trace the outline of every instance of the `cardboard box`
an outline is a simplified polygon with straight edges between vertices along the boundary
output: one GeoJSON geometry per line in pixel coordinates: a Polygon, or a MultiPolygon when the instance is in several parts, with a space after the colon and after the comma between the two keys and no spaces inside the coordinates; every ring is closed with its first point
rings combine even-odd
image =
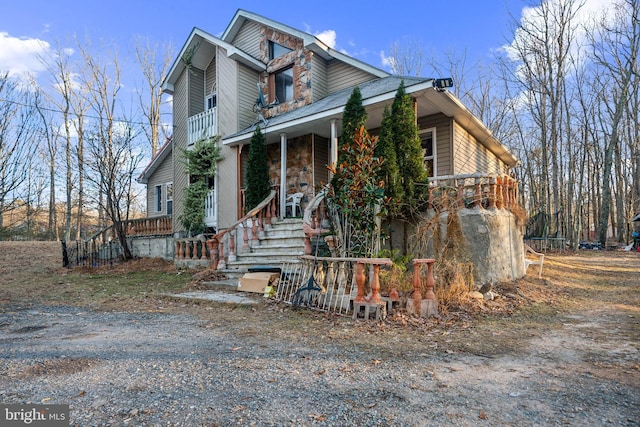
{"type": "Polygon", "coordinates": [[[279,273],[261,272],[255,272],[253,273],[247,273],[240,279],[238,289],[239,291],[260,293],[264,293],[265,289],[271,282],[275,280],[279,277],[279,273]]]}

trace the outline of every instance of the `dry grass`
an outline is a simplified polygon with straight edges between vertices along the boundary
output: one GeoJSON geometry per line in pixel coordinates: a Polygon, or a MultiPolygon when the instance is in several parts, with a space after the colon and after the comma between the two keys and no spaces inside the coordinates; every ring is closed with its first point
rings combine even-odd
{"type": "MultiPolygon", "coordinates": [[[[455,329],[474,324],[483,326],[488,332],[507,329],[524,331],[531,326],[556,323],[558,315],[568,312],[598,310],[605,306],[622,316],[640,316],[640,254],[619,252],[594,252],[562,255],[547,254],[542,281],[532,273],[517,282],[497,283],[493,289],[503,297],[493,301],[471,300],[465,296],[469,286],[470,270],[460,269],[461,263],[436,267],[437,277],[436,290],[442,316],[438,319],[424,319],[410,318],[402,313],[396,313],[381,324],[365,322],[355,328],[365,328],[369,334],[411,325],[419,331],[444,326],[455,329]]],[[[310,318],[326,323],[327,329],[350,320],[329,315],[290,310],[288,306],[268,304],[250,308],[222,305],[211,311],[211,303],[170,301],[161,294],[202,288],[201,281],[212,279],[211,272],[193,272],[177,271],[171,263],[158,260],[143,259],[110,268],[68,270],[61,267],[61,255],[59,242],[0,242],[0,305],[61,304],[85,306],[95,309],[140,311],[193,310],[216,323],[254,317],[264,317],[266,325],[273,321],[292,322],[283,331],[306,324],[310,318]]]]}
{"type": "Polygon", "coordinates": [[[157,259],[141,259],[109,267],[67,269],[62,266],[61,246],[59,242],[0,242],[0,304],[61,304],[85,306],[107,310],[118,309],[145,310],[157,304],[152,300],[160,294],[188,289],[192,279],[191,274],[176,270],[173,263],[157,259]]]}

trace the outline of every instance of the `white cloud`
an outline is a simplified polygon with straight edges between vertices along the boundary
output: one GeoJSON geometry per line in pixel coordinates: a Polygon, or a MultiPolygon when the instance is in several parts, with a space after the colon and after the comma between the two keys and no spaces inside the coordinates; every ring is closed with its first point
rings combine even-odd
{"type": "Polygon", "coordinates": [[[336,43],[337,35],[335,30],[326,30],[319,32],[313,32],[312,28],[308,24],[304,23],[304,31],[307,33],[312,34],[320,40],[334,50],[336,47],[336,43]]]}
{"type": "Polygon", "coordinates": [[[46,65],[41,60],[50,54],[51,47],[49,43],[42,40],[30,38],[19,38],[13,37],[5,32],[0,32],[0,69],[4,72],[9,72],[10,75],[26,79],[33,77],[46,69],[46,65]]]}
{"type": "Polygon", "coordinates": [[[384,67],[388,67],[393,70],[394,68],[395,63],[394,58],[390,56],[386,56],[385,51],[381,50],[379,53],[380,58],[382,66],[384,67]]]}
{"type": "Polygon", "coordinates": [[[331,48],[335,48],[337,35],[335,31],[333,30],[326,30],[319,33],[316,33],[315,36],[324,43],[328,45],[331,48]]]}

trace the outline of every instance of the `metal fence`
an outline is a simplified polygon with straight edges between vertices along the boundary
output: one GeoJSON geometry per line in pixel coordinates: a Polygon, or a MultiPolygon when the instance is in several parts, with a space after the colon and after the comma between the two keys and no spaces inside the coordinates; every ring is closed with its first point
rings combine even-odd
{"type": "Polygon", "coordinates": [[[120,245],[117,241],[112,241],[100,244],[94,241],[61,241],[62,248],[63,266],[68,268],[81,267],[88,267],[90,268],[102,266],[111,266],[118,262],[122,259],[122,249],[120,245]]]}
{"type": "Polygon", "coordinates": [[[302,256],[300,261],[294,262],[283,262],[282,270],[276,293],[275,299],[296,306],[301,306],[341,314],[348,314],[351,310],[350,300],[355,296],[356,287],[353,278],[353,274],[356,258],[338,258],[302,256]]]}

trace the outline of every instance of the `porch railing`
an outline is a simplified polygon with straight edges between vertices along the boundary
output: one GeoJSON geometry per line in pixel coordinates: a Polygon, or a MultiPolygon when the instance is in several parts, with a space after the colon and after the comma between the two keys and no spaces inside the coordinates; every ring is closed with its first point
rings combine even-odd
{"type": "Polygon", "coordinates": [[[175,239],[175,262],[177,267],[191,267],[196,265],[190,265],[190,262],[198,262],[197,265],[202,266],[203,262],[205,265],[210,258],[211,253],[207,245],[207,237],[203,235],[196,237],[175,239]]]}
{"type": "MultiPolygon", "coordinates": [[[[316,236],[317,239],[322,233],[326,231],[323,227],[326,224],[328,220],[325,201],[325,197],[328,190],[328,186],[325,186],[324,188],[317,192],[315,196],[310,200],[303,213],[303,230],[305,235],[304,248],[305,255],[310,255],[312,252],[312,247],[311,240],[312,236],[316,236]]],[[[328,243],[332,253],[334,248],[329,241],[328,243]]]]}
{"type": "Polygon", "coordinates": [[[429,178],[429,203],[431,208],[437,211],[446,210],[450,207],[471,208],[478,207],[488,209],[496,208],[509,210],[518,205],[518,182],[508,175],[492,174],[462,174],[429,178]]]}
{"type": "Polygon", "coordinates": [[[276,217],[276,191],[272,190],[269,196],[230,227],[223,230],[212,236],[206,243],[210,253],[210,263],[213,270],[226,268],[226,261],[235,261],[237,257],[237,251],[241,252],[250,252],[252,247],[259,244],[259,235],[271,227],[272,223],[276,217]],[[236,242],[242,241],[241,247],[237,248],[236,242]]]}
{"type": "Polygon", "coordinates": [[[217,133],[217,108],[213,108],[190,117],[189,116],[187,126],[188,132],[187,139],[188,146],[194,145],[196,141],[215,136],[217,133]]]}

